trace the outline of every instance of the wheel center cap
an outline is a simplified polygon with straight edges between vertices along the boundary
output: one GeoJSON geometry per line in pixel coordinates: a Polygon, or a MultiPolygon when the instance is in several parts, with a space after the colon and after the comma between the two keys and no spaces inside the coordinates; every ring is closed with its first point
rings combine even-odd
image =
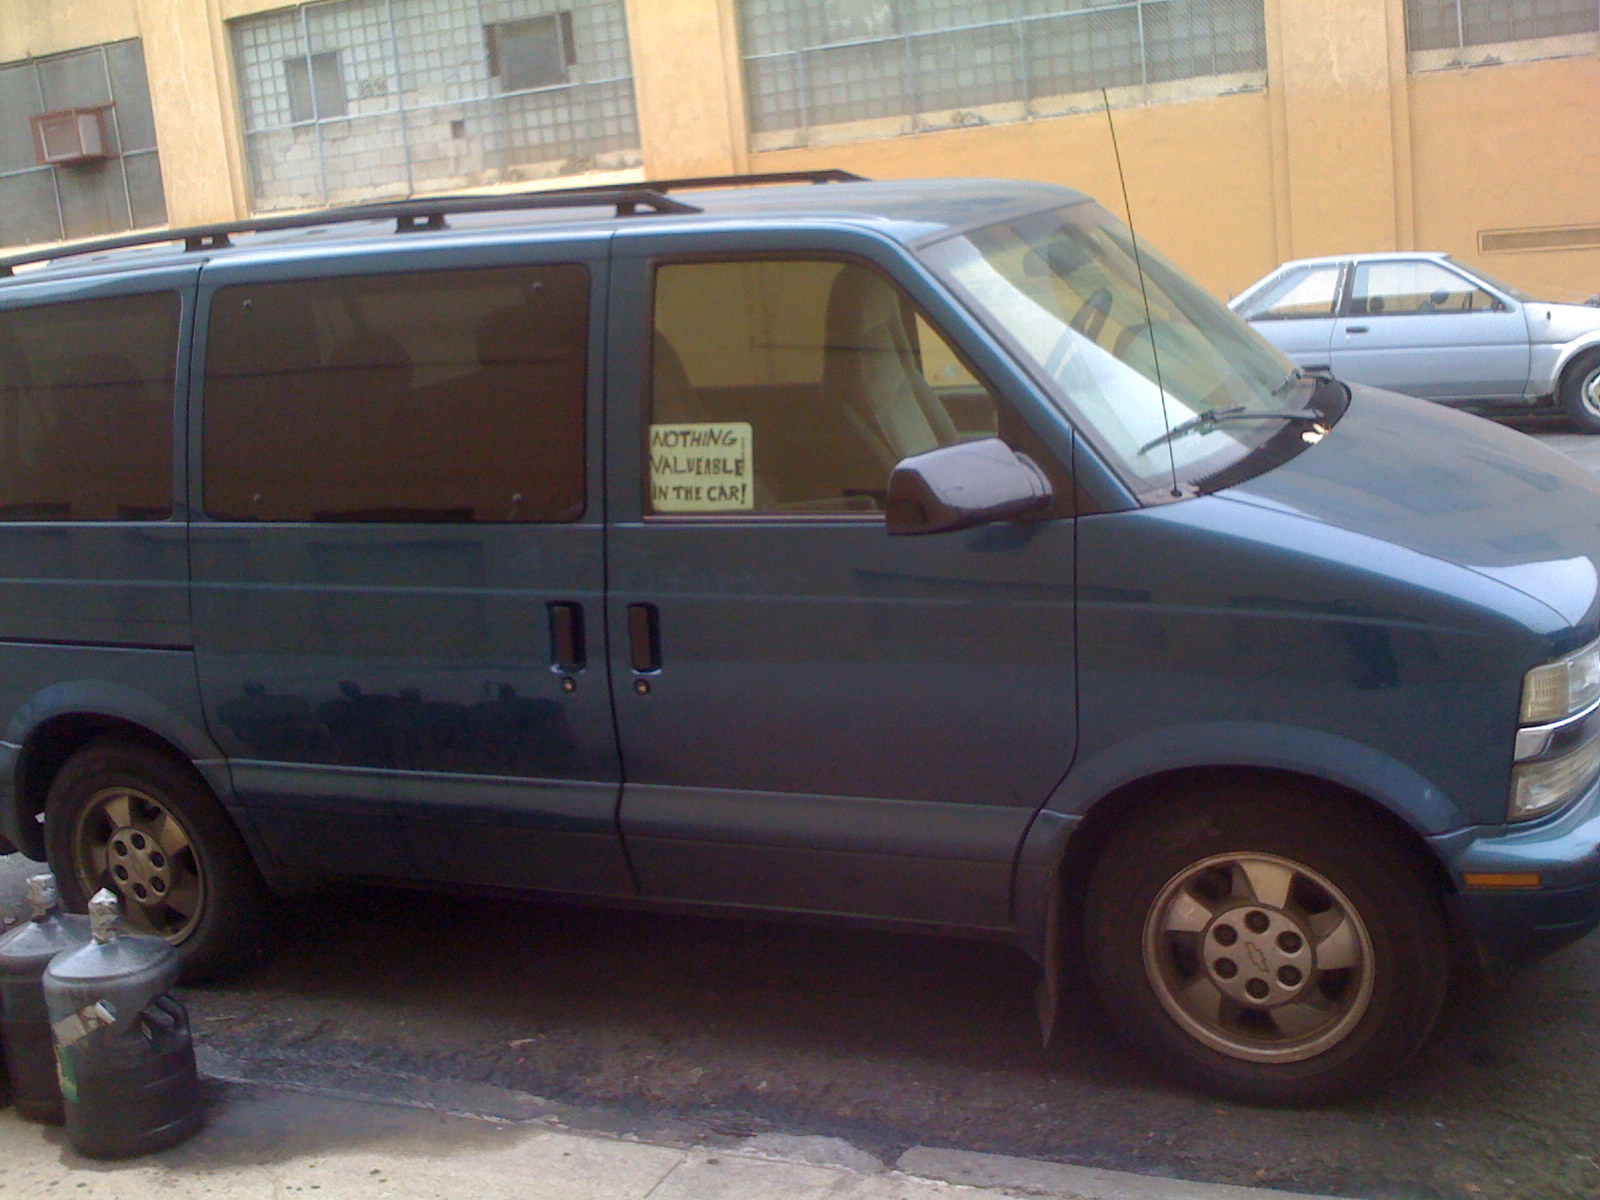
{"type": "Polygon", "coordinates": [[[149,906],[163,902],[171,886],[171,861],[161,846],[144,830],[134,827],[122,827],[113,832],[107,843],[107,867],[120,893],[126,898],[143,906],[149,906]]]}
{"type": "Polygon", "coordinates": [[[1218,915],[1206,929],[1201,940],[1206,973],[1224,995],[1251,1008],[1270,1008],[1290,1002],[1306,990],[1312,980],[1314,963],[1309,940],[1300,924],[1280,910],[1257,905],[1234,908],[1218,915]]]}

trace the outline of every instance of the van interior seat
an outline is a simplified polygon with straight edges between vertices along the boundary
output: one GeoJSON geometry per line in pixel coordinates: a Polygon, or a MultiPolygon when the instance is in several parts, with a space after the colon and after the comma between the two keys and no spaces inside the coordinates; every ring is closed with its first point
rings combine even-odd
{"type": "Polygon", "coordinates": [[[703,402],[694,389],[680,355],[670,341],[660,330],[655,330],[652,344],[651,419],[652,424],[709,423],[712,419],[703,402]]]}
{"type": "Polygon", "coordinates": [[[307,480],[324,480],[344,450],[323,434],[315,416],[325,384],[313,317],[295,292],[270,288],[242,287],[223,291],[214,303],[207,348],[204,400],[204,511],[210,516],[231,519],[305,519],[301,498],[320,506],[324,495],[305,496],[307,480]]]}
{"type": "Polygon", "coordinates": [[[821,487],[830,498],[870,496],[881,503],[891,470],[904,457],[960,440],[957,431],[921,372],[912,331],[912,316],[901,294],[886,280],[863,268],[846,264],[832,283],[827,304],[821,400],[815,414],[807,414],[813,437],[824,438],[824,465],[835,477],[821,487]]]}
{"type": "Polygon", "coordinates": [[[69,512],[72,520],[109,520],[168,515],[172,502],[170,410],[173,397],[160,397],[148,384],[131,356],[113,351],[98,351],[68,360],[55,383],[55,421],[67,423],[47,432],[40,463],[45,479],[70,479],[77,501],[69,512]],[[165,469],[153,470],[151,464],[162,464],[165,469]]]}
{"type": "Polygon", "coordinates": [[[390,335],[366,331],[340,342],[329,352],[325,370],[318,375],[322,385],[305,399],[314,407],[308,428],[316,429],[327,453],[317,452],[317,482],[307,481],[328,509],[318,514],[336,519],[428,508],[429,485],[415,468],[426,430],[418,429],[411,398],[414,364],[402,341],[390,335]],[[365,451],[362,458],[351,457],[352,446],[365,451]]]}
{"type": "Polygon", "coordinates": [[[582,322],[560,315],[563,304],[540,305],[536,296],[527,303],[496,308],[480,321],[475,334],[477,371],[430,390],[428,421],[435,435],[456,448],[445,457],[460,468],[451,472],[451,493],[468,499],[479,520],[572,519],[582,510],[586,335],[582,322]]]}

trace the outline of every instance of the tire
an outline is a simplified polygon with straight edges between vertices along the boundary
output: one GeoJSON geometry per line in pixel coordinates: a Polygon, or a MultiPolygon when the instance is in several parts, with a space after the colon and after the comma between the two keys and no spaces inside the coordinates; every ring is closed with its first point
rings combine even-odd
{"type": "Polygon", "coordinates": [[[185,983],[228,976],[261,954],[266,890],[246,846],[212,794],[188,765],[144,744],[110,739],[90,743],[71,756],[53,781],[46,800],[47,854],[67,908],[82,912],[90,895],[104,885],[120,896],[126,929],[164,938],[177,950],[185,983]]]}
{"type": "Polygon", "coordinates": [[[1092,978],[1113,1021],[1157,1062],[1207,1093],[1253,1103],[1300,1106],[1328,1103],[1368,1090],[1407,1061],[1423,1044],[1437,1019],[1451,975],[1450,948],[1439,896],[1379,820],[1305,789],[1249,783],[1206,787],[1137,815],[1111,837],[1091,876],[1085,911],[1086,952],[1092,978]]]}
{"type": "Polygon", "coordinates": [[[1560,389],[1561,406],[1565,414],[1581,431],[1593,434],[1600,433],[1600,353],[1591,352],[1580,356],[1571,363],[1563,374],[1560,389]]]}

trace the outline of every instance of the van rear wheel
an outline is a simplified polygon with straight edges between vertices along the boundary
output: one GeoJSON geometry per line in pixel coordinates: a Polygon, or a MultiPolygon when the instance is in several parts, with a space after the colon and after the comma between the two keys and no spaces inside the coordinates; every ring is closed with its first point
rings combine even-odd
{"type": "Polygon", "coordinates": [[[120,897],[125,925],[130,931],[162,937],[177,949],[186,982],[226,975],[254,957],[261,940],[260,919],[265,890],[247,848],[211,793],[186,765],[141,743],[103,739],[73,753],[52,783],[46,802],[46,838],[49,858],[67,907],[82,912],[90,895],[105,886],[120,897]]]}
{"type": "Polygon", "coordinates": [[[1433,1027],[1448,985],[1451,959],[1440,904],[1425,878],[1380,822],[1310,791],[1252,783],[1209,787],[1138,815],[1112,837],[1091,878],[1085,924],[1091,971],[1112,1018],[1151,1056],[1205,1091],[1248,1102],[1296,1105],[1327,1103],[1370,1088],[1416,1053],[1433,1027]]]}

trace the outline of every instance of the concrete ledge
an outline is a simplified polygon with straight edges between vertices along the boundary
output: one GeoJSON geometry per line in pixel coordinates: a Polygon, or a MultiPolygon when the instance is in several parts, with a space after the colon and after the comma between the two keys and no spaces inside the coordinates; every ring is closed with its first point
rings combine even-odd
{"type": "Polygon", "coordinates": [[[1054,1200],[1334,1200],[1300,1193],[1160,1178],[1052,1162],[929,1147],[912,1147],[898,1158],[895,1167],[905,1174],[981,1189],[998,1189],[1032,1197],[1048,1197],[1054,1200]]]}

